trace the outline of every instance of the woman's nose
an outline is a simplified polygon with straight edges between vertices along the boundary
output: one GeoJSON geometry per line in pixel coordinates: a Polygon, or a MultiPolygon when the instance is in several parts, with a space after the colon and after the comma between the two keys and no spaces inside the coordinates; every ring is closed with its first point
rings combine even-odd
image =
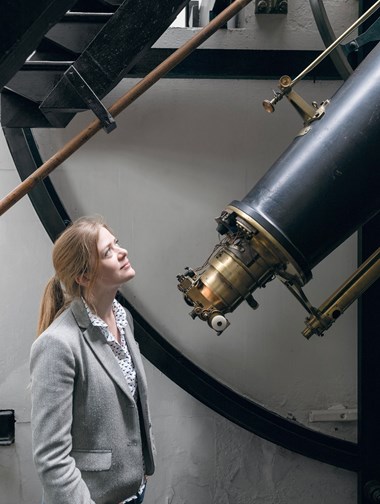
{"type": "Polygon", "coordinates": [[[118,253],[119,256],[122,257],[128,256],[128,251],[125,249],[121,247],[120,246],[118,253]]]}

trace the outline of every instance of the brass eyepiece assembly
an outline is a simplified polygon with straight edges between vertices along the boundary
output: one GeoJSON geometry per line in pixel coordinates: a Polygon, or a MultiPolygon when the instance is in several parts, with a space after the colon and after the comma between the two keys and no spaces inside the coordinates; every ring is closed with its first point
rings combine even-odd
{"type": "Polygon", "coordinates": [[[224,314],[234,311],[244,300],[255,310],[259,305],[251,294],[258,288],[263,287],[277,275],[284,274],[298,284],[302,284],[306,281],[300,270],[277,241],[263,229],[260,225],[238,208],[229,206],[217,220],[218,224],[218,230],[225,235],[222,241],[218,244],[205,265],[197,270],[186,268],[186,273],[176,276],[179,282],[178,288],[183,294],[186,303],[193,308],[190,314],[192,318],[199,318],[207,322],[210,327],[220,334],[228,327],[229,323],[224,314]]]}

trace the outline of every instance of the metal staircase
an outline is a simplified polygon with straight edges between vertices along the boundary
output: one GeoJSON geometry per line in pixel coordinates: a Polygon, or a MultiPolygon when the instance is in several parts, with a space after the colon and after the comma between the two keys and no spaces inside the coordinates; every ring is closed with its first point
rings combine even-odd
{"type": "MultiPolygon", "coordinates": [[[[113,129],[112,120],[107,114],[101,101],[123,78],[170,25],[180,11],[188,4],[188,0],[93,0],[65,1],[67,12],[63,9],[51,8],[56,1],[40,2],[40,10],[45,16],[49,8],[52,12],[50,18],[42,23],[40,18],[36,17],[33,29],[35,35],[33,40],[25,36],[25,26],[18,27],[23,38],[19,46],[19,64],[12,67],[14,75],[6,74],[1,95],[1,126],[14,128],[21,127],[65,127],[79,111],[90,109],[104,122],[105,128],[113,129]]],[[[14,47],[3,47],[5,53],[14,47]]],[[[11,63],[4,58],[4,67],[11,63]]],[[[4,39],[4,44],[13,42],[4,39]]]]}

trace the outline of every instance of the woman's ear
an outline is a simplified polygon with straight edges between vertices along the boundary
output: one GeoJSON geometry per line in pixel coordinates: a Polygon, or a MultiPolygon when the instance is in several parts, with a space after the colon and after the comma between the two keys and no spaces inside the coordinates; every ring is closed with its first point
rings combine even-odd
{"type": "Polygon", "coordinates": [[[87,287],[88,286],[90,281],[86,274],[83,274],[77,277],[76,276],[76,281],[78,284],[79,285],[83,287],[87,287]]]}

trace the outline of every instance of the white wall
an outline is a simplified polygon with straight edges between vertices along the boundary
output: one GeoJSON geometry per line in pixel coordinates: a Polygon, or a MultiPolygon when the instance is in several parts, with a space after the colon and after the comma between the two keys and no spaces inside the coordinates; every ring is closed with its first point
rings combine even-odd
{"type": "MultiPolygon", "coordinates": [[[[0,218],[0,246],[1,252],[0,275],[1,322],[0,343],[0,409],[14,409],[16,417],[16,441],[14,445],[0,447],[0,504],[21,504],[29,502],[38,504],[40,495],[40,488],[33,467],[31,452],[30,425],[30,399],[28,390],[29,376],[28,364],[30,347],[35,337],[38,307],[43,285],[50,271],[50,252],[51,244],[29,201],[26,197],[10,211],[0,218]]],[[[12,162],[2,132],[0,138],[0,184],[2,197],[14,188],[20,181],[12,162]]]]}
{"type": "MultiPolygon", "coordinates": [[[[71,216],[102,213],[127,247],[138,275],[123,292],[155,328],[194,362],[231,388],[284,416],[289,416],[306,425],[345,439],[356,440],[356,423],[307,424],[310,409],[324,409],[339,404],[356,407],[356,312],[353,306],[324,337],[306,341],[301,334],[305,313],[284,287],[275,281],[257,295],[261,307],[255,312],[244,304],[230,316],[231,326],[219,338],[201,321],[192,321],[175,283],[184,266],[201,266],[217,240],[214,218],[234,199],[241,199],[284,150],[301,126],[298,115],[283,101],[273,116],[264,113],[260,102],[271,95],[277,83],[265,81],[162,80],[117,118],[118,128],[110,135],[101,132],[51,176],[71,216]]],[[[321,504],[355,503],[356,499],[356,475],[291,453],[235,426],[193,399],[146,362],[159,460],[156,475],[151,478],[146,500],[147,504],[229,504],[273,504],[321,504]]],[[[51,244],[26,197],[0,218],[2,326],[0,337],[0,409],[16,409],[16,444],[0,448],[0,504],[38,504],[41,490],[31,463],[28,380],[28,353],[34,337],[39,299],[44,285],[51,273],[50,258],[51,244]]],[[[318,266],[306,291],[317,307],[356,268],[356,237],[352,237],[318,266]]],[[[44,160],[91,120],[90,113],[78,115],[65,130],[35,130],[44,160]]],[[[309,13],[304,12],[304,2],[289,2],[290,15],[278,21],[272,36],[278,41],[288,38],[287,48],[295,45],[296,12],[303,12],[305,26],[312,26],[309,13]]],[[[2,135],[0,147],[0,188],[3,196],[19,182],[2,135]]],[[[296,90],[309,101],[329,98],[340,84],[335,82],[301,82],[296,90]]],[[[266,44],[270,34],[266,20],[257,20],[248,12],[256,31],[238,33],[252,44],[266,44]]],[[[137,82],[125,79],[106,100],[108,105],[137,82]]],[[[327,2],[340,20],[342,8],[339,2],[327,2]]],[[[355,1],[343,3],[352,14],[355,1]]],[[[223,43],[238,32],[223,34],[223,43]]],[[[309,46],[307,31],[302,38],[304,46],[309,46]]],[[[311,29],[314,46],[319,40],[311,29]]]]}

